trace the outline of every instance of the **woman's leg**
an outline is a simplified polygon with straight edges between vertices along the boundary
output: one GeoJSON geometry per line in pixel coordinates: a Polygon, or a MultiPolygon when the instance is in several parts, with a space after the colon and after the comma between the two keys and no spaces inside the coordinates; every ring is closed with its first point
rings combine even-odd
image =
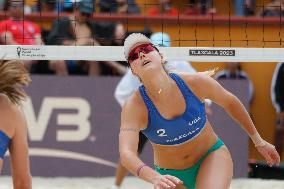
{"type": "Polygon", "coordinates": [[[230,185],[233,174],[233,164],[230,153],[229,153],[228,149],[224,146],[223,146],[217,150],[214,151],[207,155],[207,156],[202,163],[199,169],[196,180],[196,188],[199,189],[228,189],[230,185]]]}

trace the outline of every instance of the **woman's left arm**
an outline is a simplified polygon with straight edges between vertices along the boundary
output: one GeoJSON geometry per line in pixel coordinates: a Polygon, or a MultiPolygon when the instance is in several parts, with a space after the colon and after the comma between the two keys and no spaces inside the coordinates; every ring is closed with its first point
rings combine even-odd
{"type": "Polygon", "coordinates": [[[249,115],[244,106],[237,97],[225,89],[215,80],[209,76],[201,73],[196,75],[194,79],[194,83],[195,89],[200,96],[205,99],[206,98],[210,99],[220,106],[224,108],[224,109],[233,119],[237,121],[250,137],[255,145],[255,146],[260,153],[266,160],[270,166],[275,165],[279,165],[280,161],[280,157],[273,145],[267,142],[261,138],[252,120],[249,115]]]}
{"type": "Polygon", "coordinates": [[[14,187],[14,189],[31,189],[32,187],[32,179],[30,169],[29,150],[28,141],[27,136],[28,138],[27,129],[27,124],[25,116],[23,112],[19,106],[18,110],[15,110],[14,114],[11,115],[13,115],[13,119],[15,126],[16,127],[14,136],[13,136],[9,150],[11,158],[11,163],[12,175],[14,187]]]}

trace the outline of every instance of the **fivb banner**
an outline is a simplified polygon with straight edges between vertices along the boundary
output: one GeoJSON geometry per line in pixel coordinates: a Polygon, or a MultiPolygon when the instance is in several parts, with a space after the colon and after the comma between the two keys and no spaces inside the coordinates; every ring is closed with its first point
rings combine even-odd
{"type": "MultiPolygon", "coordinates": [[[[119,157],[118,148],[118,138],[120,122],[120,114],[121,110],[114,98],[114,90],[120,78],[112,77],[65,77],[43,76],[33,76],[31,84],[27,90],[29,97],[24,105],[24,109],[28,123],[28,135],[30,150],[31,171],[33,176],[46,176],[50,177],[59,176],[71,176],[75,177],[88,176],[113,176],[115,173],[115,168],[119,157]]],[[[235,177],[246,177],[247,165],[247,136],[230,118],[213,104],[213,113],[209,118],[218,134],[225,142],[231,151],[235,165],[235,177]]],[[[244,103],[248,105],[247,83],[243,81],[224,81],[224,86],[230,90],[234,90],[244,103]]],[[[153,165],[153,155],[149,143],[142,154],[142,160],[149,165],[153,165]]],[[[5,160],[4,170],[4,174],[10,174],[9,167],[9,162],[5,160]]]]}

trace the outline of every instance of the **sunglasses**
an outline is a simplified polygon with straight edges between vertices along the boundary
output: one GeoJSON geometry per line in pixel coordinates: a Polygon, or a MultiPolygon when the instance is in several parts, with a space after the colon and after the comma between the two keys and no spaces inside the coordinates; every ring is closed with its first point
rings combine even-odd
{"type": "Polygon", "coordinates": [[[156,50],[157,52],[158,50],[158,49],[150,43],[148,44],[143,44],[136,47],[130,52],[128,58],[128,62],[130,63],[134,61],[139,58],[140,53],[143,52],[145,54],[147,54],[151,52],[156,50]]]}

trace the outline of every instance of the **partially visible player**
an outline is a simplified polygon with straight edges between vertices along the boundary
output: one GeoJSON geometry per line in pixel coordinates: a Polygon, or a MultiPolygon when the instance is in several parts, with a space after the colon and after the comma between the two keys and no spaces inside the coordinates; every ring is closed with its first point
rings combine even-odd
{"type": "Polygon", "coordinates": [[[15,61],[11,61],[3,62],[3,60],[0,64],[0,118],[1,116],[0,125],[0,174],[2,169],[5,152],[9,150],[10,156],[11,166],[11,170],[13,181],[13,189],[32,189],[29,159],[28,151],[27,132],[27,123],[23,112],[21,108],[21,102],[25,97],[26,95],[23,89],[23,86],[27,86],[30,80],[29,74],[27,72],[22,62],[15,61]]]}
{"type": "Polygon", "coordinates": [[[280,158],[274,146],[262,139],[254,125],[245,108],[238,98],[226,90],[215,80],[211,78],[212,72],[191,74],[174,72],[168,72],[164,67],[164,59],[158,48],[143,34],[135,33],[126,38],[124,44],[124,51],[125,57],[131,67],[132,73],[140,79],[143,84],[134,94],[130,96],[126,103],[123,107],[121,115],[121,125],[119,137],[119,149],[122,164],[132,173],[138,177],[150,183],[152,183],[155,189],[161,189],[178,188],[181,186],[192,189],[211,188],[217,189],[222,188],[229,188],[233,174],[233,164],[230,153],[228,149],[214,131],[206,116],[204,99],[210,99],[224,109],[231,117],[235,119],[251,138],[257,150],[265,159],[270,166],[280,164],[280,158]],[[151,142],[153,149],[155,170],[145,164],[137,155],[140,131],[144,133],[151,142]]]}

